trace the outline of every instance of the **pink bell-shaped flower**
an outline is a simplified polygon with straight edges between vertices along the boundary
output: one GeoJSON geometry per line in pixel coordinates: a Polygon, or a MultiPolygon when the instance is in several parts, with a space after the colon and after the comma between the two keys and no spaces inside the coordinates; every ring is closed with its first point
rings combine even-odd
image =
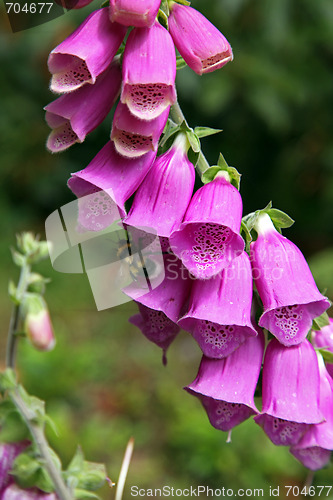
{"type": "Polygon", "coordinates": [[[211,72],[222,67],[229,62],[233,60],[233,55],[231,47],[226,39],[219,30],[198,11],[191,7],[173,2],[171,8],[171,13],[169,19],[169,30],[178,51],[190,68],[200,75],[204,73],[211,72]]]}
{"type": "Polygon", "coordinates": [[[163,364],[166,365],[166,351],[179,332],[180,330],[179,326],[173,322],[160,310],[151,309],[142,304],[138,304],[140,313],[131,317],[129,321],[140,329],[147,339],[159,346],[163,351],[163,364]]]}
{"type": "Polygon", "coordinates": [[[327,464],[330,458],[331,452],[333,449],[333,381],[325,366],[322,356],[318,354],[318,361],[320,377],[320,393],[319,408],[326,420],[318,424],[311,425],[298,443],[290,449],[291,453],[307,467],[313,470],[318,470],[327,464]]]}
{"type": "Polygon", "coordinates": [[[180,227],[174,231],[170,238],[170,245],[174,253],[182,260],[184,264],[195,277],[201,279],[207,279],[217,274],[223,269],[227,267],[234,258],[241,254],[244,249],[244,242],[239,233],[241,224],[242,212],[242,199],[238,191],[221,172],[222,176],[218,176],[211,182],[203,186],[196,191],[192,198],[180,227]]]}
{"type": "Polygon", "coordinates": [[[169,107],[153,120],[141,120],[131,114],[127,106],[119,102],[115,111],[112,124],[111,139],[114,143],[116,149],[118,153],[126,157],[133,158],[139,157],[152,150],[157,151],[159,139],[167,121],[169,112],[169,107]]]}
{"type": "Polygon", "coordinates": [[[86,135],[92,131],[106,118],[117,98],[119,94],[121,82],[121,73],[119,61],[114,61],[106,71],[98,77],[95,84],[85,86],[71,93],[63,95],[45,107],[46,113],[45,117],[49,126],[53,129],[48,138],[47,142],[47,146],[50,151],[54,153],[63,151],[76,143],[82,143],[85,139],[86,135]]]}
{"type": "Polygon", "coordinates": [[[205,356],[213,358],[223,358],[228,356],[250,337],[258,335],[251,322],[252,286],[251,267],[247,253],[243,252],[240,256],[234,259],[228,268],[223,270],[220,274],[208,280],[194,280],[187,313],[178,322],[181,327],[190,332],[198,343],[205,356]]]}
{"type": "Polygon", "coordinates": [[[113,144],[110,140],[99,152],[93,159],[86,168],[80,171],[73,173],[68,182],[68,186],[76,196],[80,198],[97,191],[102,191],[118,206],[124,217],[125,214],[125,203],[135,191],[141,183],[147,174],[156,156],[155,152],[151,151],[136,159],[127,158],[118,154],[115,149],[113,144]]]}
{"type": "Polygon", "coordinates": [[[303,435],[309,428],[309,424],[318,424],[324,420],[324,416],[319,407],[320,400],[319,373],[317,357],[312,345],[306,340],[296,346],[286,347],[280,344],[275,338],[269,342],[265,353],[262,383],[262,393],[263,407],[260,415],[254,418],[257,424],[261,426],[274,444],[287,446],[297,444],[303,435]]]}
{"type": "Polygon", "coordinates": [[[124,221],[125,224],[138,227],[143,226],[153,228],[159,236],[169,237],[172,232],[179,227],[183,218],[191,198],[193,190],[195,178],[195,174],[193,164],[188,160],[187,155],[188,144],[185,133],[180,133],[169,150],[157,158],[153,164],[149,172],[137,191],[131,208],[127,217],[124,221]]]}
{"type": "Polygon", "coordinates": [[[299,248],[276,230],[268,214],[264,213],[259,216],[255,229],[258,234],[257,240],[251,243],[251,260],[253,272],[253,276],[258,292],[263,303],[264,311],[259,320],[259,325],[270,331],[283,344],[287,346],[298,344],[304,340],[312,325],[312,320],[323,313],[330,305],[329,300],[321,294],[318,290],[308,265],[299,248]]]}
{"type": "Polygon", "coordinates": [[[151,28],[134,28],[130,34],[126,43],[123,59],[123,83],[121,95],[121,102],[126,103],[131,113],[142,120],[150,120],[155,118],[176,101],[175,79],[176,75],[176,56],[173,42],[169,32],[156,21],[151,28]]]}
{"type": "Polygon", "coordinates": [[[123,292],[139,303],[149,308],[158,311],[162,311],[172,322],[177,323],[183,312],[184,307],[187,302],[192,284],[192,281],[186,268],[183,267],[181,262],[176,256],[166,251],[163,256],[163,260],[164,268],[159,271],[165,275],[160,284],[147,293],[144,292],[134,283],[124,289],[123,292]]]}
{"type": "Polygon", "coordinates": [[[87,83],[94,84],[98,76],[109,66],[117,52],[123,40],[126,33],[126,27],[119,24],[110,22],[108,8],[103,8],[91,13],[83,23],[67,38],[50,53],[48,60],[48,64],[49,70],[52,75],[50,87],[52,91],[58,93],[69,92],[77,89],[87,83]]]}
{"type": "Polygon", "coordinates": [[[145,27],[150,27],[154,22],[158,12],[161,0],[110,0],[110,19],[126,26],[145,27]]]}
{"type": "Polygon", "coordinates": [[[260,372],[264,348],[264,335],[259,331],[258,336],[247,340],[235,351],[227,357],[220,360],[211,359],[203,356],[197,377],[189,386],[185,387],[187,391],[200,399],[207,413],[211,424],[216,428],[223,431],[229,431],[234,427],[258,412],[254,402],[254,395],[260,372]]]}
{"type": "MultiPolygon", "coordinates": [[[[312,342],[315,347],[327,350],[333,353],[333,319],[329,317],[329,325],[323,327],[318,331],[312,331],[312,342]]],[[[326,363],[327,370],[331,377],[333,377],[333,363],[326,363]]]]}

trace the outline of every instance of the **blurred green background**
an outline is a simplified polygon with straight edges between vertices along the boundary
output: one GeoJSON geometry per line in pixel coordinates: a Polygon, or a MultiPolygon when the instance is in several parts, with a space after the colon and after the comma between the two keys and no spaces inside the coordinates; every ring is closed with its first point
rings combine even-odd
{"type": "MultiPolygon", "coordinates": [[[[125,447],[130,435],[135,437],[135,449],[124,498],[130,498],[129,485],[157,488],[165,484],[180,488],[204,484],[212,488],[263,488],[303,484],[308,472],[284,448],[275,448],[253,422],[244,423],[234,431],[232,444],[226,444],[226,435],[212,428],[199,402],[181,389],[195,377],[200,358],[199,350],[188,334],[181,333],[169,350],[167,368],[162,367],[160,350],[149,342],[126,319],[137,311],[132,303],[97,313],[87,279],[82,275],[67,275],[54,272],[47,261],[39,269],[53,279],[46,294],[57,337],[57,348],[49,354],[36,353],[25,341],[19,348],[20,373],[28,391],[47,400],[47,408],[59,427],[59,436],[50,435],[50,439],[66,464],[80,442],[89,460],[106,461],[110,477],[116,481],[125,447]]],[[[219,0],[208,2],[196,0],[191,5],[202,11],[225,35],[233,47],[235,60],[220,71],[199,78],[186,67],[176,76],[179,101],[190,124],[222,128],[224,132],[201,142],[210,164],[216,163],[219,152],[243,174],[241,186],[245,213],[264,207],[270,201],[297,221],[285,234],[300,247],[308,259],[319,287],[333,299],[333,71],[333,0],[278,0],[219,0]]],[[[42,107],[54,98],[48,90],[49,77],[46,62],[49,51],[64,39],[100,3],[96,0],[90,6],[63,16],[39,27],[12,34],[3,9],[0,18],[0,96],[1,227],[0,252],[1,287],[0,293],[1,336],[0,343],[2,363],[11,306],[6,295],[9,277],[17,279],[17,271],[11,263],[9,247],[15,245],[15,232],[33,230],[44,236],[44,219],[57,208],[74,199],[66,184],[70,173],[84,168],[108,139],[111,117],[81,145],[76,145],[63,154],[53,156],[44,149],[48,131],[42,107]]],[[[316,473],[314,484],[332,484],[332,467],[316,473]]],[[[105,488],[103,499],[113,499],[113,492],[105,488]]]]}

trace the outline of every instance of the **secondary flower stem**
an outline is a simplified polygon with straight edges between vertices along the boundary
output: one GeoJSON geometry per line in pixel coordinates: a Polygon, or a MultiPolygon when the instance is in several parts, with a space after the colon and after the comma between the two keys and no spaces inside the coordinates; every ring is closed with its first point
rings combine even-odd
{"type": "MultiPolygon", "coordinates": [[[[45,466],[53,482],[59,500],[72,500],[72,497],[52,459],[47,441],[45,437],[43,429],[33,420],[30,409],[26,405],[21,396],[18,389],[16,388],[9,391],[9,395],[27,426],[36,445],[40,453],[44,460],[45,466]]],[[[31,268],[26,259],[22,266],[19,280],[16,292],[16,303],[13,308],[9,326],[6,359],[6,368],[15,369],[15,364],[17,336],[21,312],[21,305],[28,287],[31,268]]]]}
{"type": "MultiPolygon", "coordinates": [[[[171,119],[176,123],[174,124],[181,125],[184,121],[187,126],[188,126],[188,124],[184,115],[179,105],[178,101],[173,105],[171,107],[170,113],[171,119]]],[[[201,150],[200,149],[198,161],[196,167],[196,169],[200,176],[207,170],[210,166],[207,160],[201,150]]]]}
{"type": "Polygon", "coordinates": [[[60,472],[55,465],[50,454],[48,444],[43,431],[32,419],[31,412],[24,402],[17,388],[10,391],[10,396],[12,400],[26,424],[39,451],[44,460],[46,470],[53,482],[59,500],[72,500],[72,496],[66,486],[61,476],[60,472]]]}
{"type": "Polygon", "coordinates": [[[28,281],[30,273],[30,266],[26,261],[21,268],[21,271],[19,281],[17,288],[16,295],[17,303],[14,305],[10,321],[9,327],[7,344],[6,363],[6,367],[14,369],[15,367],[16,344],[17,342],[17,334],[20,316],[20,306],[23,298],[28,286],[28,281]]]}

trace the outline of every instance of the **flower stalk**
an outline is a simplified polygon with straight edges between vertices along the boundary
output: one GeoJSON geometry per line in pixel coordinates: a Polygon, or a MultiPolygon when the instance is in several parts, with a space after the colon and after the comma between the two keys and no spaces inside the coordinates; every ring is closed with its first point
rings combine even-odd
{"type": "MultiPolygon", "coordinates": [[[[183,122],[188,128],[188,124],[186,119],[182,111],[178,102],[177,100],[171,107],[170,112],[170,117],[175,124],[176,125],[181,125],[183,122]]],[[[200,150],[197,163],[195,167],[197,171],[201,178],[202,175],[210,166],[206,158],[200,148],[200,150]]]]}
{"type": "MultiPolygon", "coordinates": [[[[44,257],[46,253],[44,243],[34,239],[30,233],[25,233],[18,241],[22,253],[16,252],[13,253],[15,262],[20,265],[21,269],[18,285],[12,295],[14,302],[8,333],[6,360],[6,365],[7,369],[15,370],[16,353],[17,341],[20,330],[20,324],[23,313],[22,309],[24,301],[31,279],[31,264],[34,263],[44,257]]],[[[60,472],[55,465],[52,459],[49,446],[44,433],[44,424],[41,424],[36,418],[36,414],[23,399],[19,387],[15,382],[7,391],[9,397],[17,409],[20,415],[27,427],[45,465],[45,467],[52,481],[59,500],[71,500],[72,496],[64,482],[60,472]]]]}

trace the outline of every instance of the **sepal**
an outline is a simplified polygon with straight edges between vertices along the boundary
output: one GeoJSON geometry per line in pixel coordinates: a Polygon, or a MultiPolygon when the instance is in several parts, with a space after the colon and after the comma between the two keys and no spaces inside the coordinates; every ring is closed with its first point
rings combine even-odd
{"type": "Polygon", "coordinates": [[[234,167],[230,167],[227,163],[221,152],[216,166],[212,166],[205,171],[202,176],[202,183],[206,184],[214,180],[217,175],[221,172],[227,172],[229,176],[230,182],[235,187],[239,190],[240,188],[240,184],[241,174],[234,167]]]}
{"type": "Polygon", "coordinates": [[[197,126],[199,127],[195,127],[194,132],[197,136],[198,138],[202,138],[222,132],[222,129],[218,129],[207,127],[203,127],[197,126]]]}
{"type": "Polygon", "coordinates": [[[13,443],[22,441],[28,438],[29,436],[28,430],[21,416],[17,410],[15,406],[11,400],[7,398],[0,403],[0,443],[13,443]]]}
{"type": "Polygon", "coordinates": [[[178,70],[182,69],[187,66],[187,64],[183,58],[181,57],[183,56],[177,55],[176,60],[176,69],[178,70]]]}
{"type": "MultiPolygon", "coordinates": [[[[16,458],[13,463],[11,474],[15,477],[17,484],[23,488],[29,488],[36,487],[42,491],[49,493],[54,492],[54,485],[47,471],[45,470],[43,460],[39,455],[34,446],[32,445],[19,455],[16,458]]],[[[59,458],[52,448],[47,449],[51,455],[52,461],[57,469],[61,472],[61,463],[59,458]]]]}
{"type": "Polygon", "coordinates": [[[271,200],[264,209],[258,210],[254,212],[243,217],[242,221],[247,228],[250,232],[254,229],[256,229],[256,225],[260,216],[266,213],[270,218],[276,229],[281,234],[281,229],[290,227],[294,224],[294,220],[281,210],[272,208],[272,204],[271,200]]]}
{"type": "Polygon", "coordinates": [[[329,326],[330,324],[329,317],[326,311],[323,314],[314,319],[312,325],[312,329],[317,331],[326,326],[329,326]]]}
{"type": "MultiPolygon", "coordinates": [[[[74,456],[67,469],[64,474],[68,484],[77,491],[93,491],[103,486],[107,478],[106,468],[104,464],[91,462],[85,460],[84,455],[80,447],[78,447],[74,456]]],[[[86,497],[90,499],[95,497],[86,497]]]]}
{"type": "Polygon", "coordinates": [[[320,348],[318,349],[314,349],[321,354],[325,362],[326,363],[333,364],[333,352],[329,351],[325,349],[320,348]]]}
{"type": "Polygon", "coordinates": [[[8,390],[12,390],[13,389],[17,386],[17,382],[16,375],[14,370],[8,367],[5,371],[0,373],[0,392],[3,393],[8,390]]]}

